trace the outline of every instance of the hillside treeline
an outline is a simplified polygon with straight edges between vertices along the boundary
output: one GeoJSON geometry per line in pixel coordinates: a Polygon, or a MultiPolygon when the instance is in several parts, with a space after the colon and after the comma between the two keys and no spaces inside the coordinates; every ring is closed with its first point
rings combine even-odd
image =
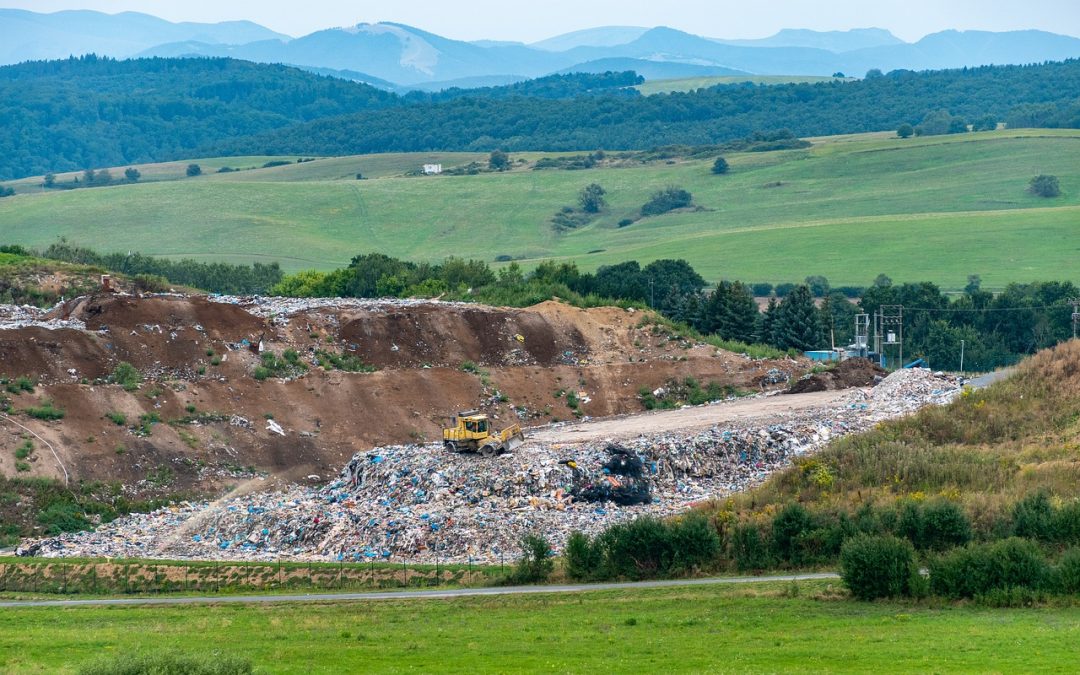
{"type": "Polygon", "coordinates": [[[234,136],[247,136],[301,122],[376,107],[401,104],[396,96],[361,84],[313,74],[287,67],[224,59],[146,59],[123,61],[90,56],[59,61],[34,62],[0,68],[0,127],[8,131],[0,136],[0,179],[190,157],[195,149],[234,136]]]}
{"type": "Polygon", "coordinates": [[[0,129],[0,180],[31,175],[223,154],[347,154],[395,151],[473,150],[547,150],[644,149],[668,144],[708,145],[784,128],[801,136],[897,129],[902,124],[918,125],[929,114],[942,111],[968,121],[992,119],[1026,125],[1080,126],[1080,61],[925,72],[899,71],[860,81],[764,86],[722,85],[690,92],[644,96],[627,87],[640,79],[633,73],[559,75],[507,86],[400,96],[362,84],[314,74],[293,68],[223,59],[145,59],[121,61],[88,56],[59,61],[35,62],[0,68],[0,129]]]}
{"type": "Polygon", "coordinates": [[[205,263],[189,259],[175,260],[154,257],[138,253],[100,253],[88,248],[71,245],[65,242],[59,242],[36,254],[43,258],[98,267],[116,273],[135,277],[150,290],[162,290],[165,282],[226,294],[251,294],[264,293],[283,278],[283,274],[278,263],[239,265],[224,263],[205,263]]]}
{"type": "Polygon", "coordinates": [[[990,117],[1004,122],[1017,107],[1034,104],[1064,109],[1080,97],[1080,61],[1029,66],[986,67],[932,72],[899,71],[866,80],[762,86],[750,85],[723,85],[691,92],[638,97],[588,96],[569,102],[535,98],[485,99],[465,97],[432,105],[361,113],[296,125],[252,138],[234,138],[214,146],[214,154],[357,154],[391,151],[470,150],[523,150],[638,149],[670,144],[708,145],[747,136],[758,130],[789,129],[800,137],[897,129],[902,124],[918,125],[929,114],[942,110],[969,122],[990,117]]]}
{"type": "Polygon", "coordinates": [[[950,297],[931,282],[895,284],[882,274],[862,291],[856,304],[848,297],[853,289],[832,289],[824,277],[809,277],[807,283],[786,287],[782,298],[771,296],[764,310],[760,310],[750,285],[735,281],[723,281],[709,291],[704,280],[685,260],[657,260],[642,267],[636,260],[599,268],[595,273],[583,273],[572,263],[543,262],[527,274],[514,262],[496,272],[482,261],[449,258],[440,264],[412,263],[377,253],[354,256],[349,266],[328,273],[309,271],[287,276],[269,292],[273,294],[304,297],[439,297],[523,307],[556,297],[581,306],[633,303],[652,307],[671,320],[730,343],[763,344],[782,350],[809,350],[848,345],[854,339],[855,314],[873,314],[886,304],[904,306],[904,357],[924,357],[932,368],[959,370],[962,340],[965,370],[989,370],[1071,338],[1071,307],[1067,300],[1080,294],[1072,282],[1013,283],[997,294],[982,290],[979,278],[973,274],[963,294],[950,297]]]}

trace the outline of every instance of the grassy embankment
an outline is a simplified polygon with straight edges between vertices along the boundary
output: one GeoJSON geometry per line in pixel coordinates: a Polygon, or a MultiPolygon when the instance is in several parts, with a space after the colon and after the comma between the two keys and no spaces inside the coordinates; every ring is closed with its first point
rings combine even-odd
{"type": "Polygon", "coordinates": [[[83,294],[99,286],[102,270],[89,266],[71,264],[10,253],[0,253],[0,304],[28,304],[40,306],[51,306],[61,297],[83,294]]]}
{"type": "Polygon", "coordinates": [[[216,650],[250,660],[260,673],[313,672],[599,672],[767,671],[771,672],[1024,671],[1069,669],[1074,661],[1073,646],[1080,635],[1080,609],[1075,607],[998,611],[974,607],[904,603],[860,603],[838,598],[835,586],[823,581],[669,589],[595,592],[579,595],[552,595],[332,604],[311,603],[262,606],[222,606],[7,609],[0,613],[0,667],[9,672],[75,672],[79,666],[100,657],[139,649],[174,650],[212,657],[216,650]]]}
{"type": "MultiPolygon", "coordinates": [[[[492,260],[497,256],[521,258],[526,267],[544,258],[575,259],[584,270],[629,259],[686,258],[709,280],[797,281],[810,274],[824,274],[835,285],[865,285],[881,272],[898,281],[930,280],[950,289],[963,288],[969,274],[982,274],[984,288],[1002,288],[1007,282],[1074,278],[1071,247],[1080,210],[1080,130],[1017,130],[900,140],[881,134],[822,138],[809,150],[729,155],[730,175],[712,176],[710,160],[664,162],[578,171],[516,169],[508,173],[467,176],[405,177],[399,174],[434,158],[451,167],[483,155],[395,155],[327,159],[273,168],[102,188],[18,195],[0,201],[0,229],[8,242],[44,247],[60,236],[99,248],[237,262],[280,260],[286,271],[343,266],[355,253],[376,251],[417,260],[440,260],[450,254],[492,260]],[[590,225],[561,234],[549,222],[561,207],[574,205],[579,189],[594,181],[605,187],[610,207],[590,225]],[[687,188],[701,209],[647,218],[623,228],[617,223],[634,216],[652,192],[670,185],[687,188]],[[1038,172],[1058,175],[1064,195],[1049,201],[1026,193],[1027,182],[1038,172]],[[383,178],[356,182],[356,172],[383,178]]],[[[535,161],[540,152],[520,156],[535,161]]]]}
{"type": "Polygon", "coordinates": [[[786,505],[799,502],[812,512],[828,516],[843,513],[854,519],[860,509],[888,510],[905,503],[944,500],[958,504],[970,519],[974,540],[990,540],[1009,535],[1014,515],[1011,510],[1018,501],[1042,491],[1049,495],[1053,508],[1060,509],[1080,499],[1080,341],[1072,341],[1039,353],[1022,363],[1014,376],[985,389],[970,390],[948,406],[926,408],[914,415],[882,424],[868,432],[843,438],[817,453],[772,476],[762,487],[705,508],[723,523],[754,522],[763,525],[786,505]]]}

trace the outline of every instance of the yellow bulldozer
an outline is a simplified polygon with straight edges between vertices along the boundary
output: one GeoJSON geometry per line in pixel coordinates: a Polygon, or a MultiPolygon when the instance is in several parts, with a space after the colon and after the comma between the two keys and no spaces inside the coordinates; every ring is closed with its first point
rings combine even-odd
{"type": "Polygon", "coordinates": [[[524,443],[524,436],[520,425],[514,424],[498,432],[493,432],[488,416],[472,410],[458,413],[453,419],[453,427],[443,429],[443,447],[452,452],[476,452],[485,457],[492,457],[503,452],[510,452],[524,443]]]}

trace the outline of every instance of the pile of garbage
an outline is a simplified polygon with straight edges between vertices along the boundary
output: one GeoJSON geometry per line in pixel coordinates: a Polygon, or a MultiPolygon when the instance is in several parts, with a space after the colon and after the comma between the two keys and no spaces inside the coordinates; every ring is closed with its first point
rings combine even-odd
{"type": "Polygon", "coordinates": [[[68,329],[85,330],[85,323],[78,320],[70,320],[51,318],[46,318],[52,310],[47,310],[28,305],[10,305],[0,304],[0,330],[10,330],[34,327],[38,327],[51,330],[62,329],[68,329]]]}
{"type": "Polygon", "coordinates": [[[955,377],[939,372],[933,372],[927,369],[915,368],[895,371],[870,390],[853,390],[847,396],[849,408],[867,411],[867,418],[875,422],[908,414],[926,405],[944,405],[956,398],[961,392],[960,381],[955,377]]]}
{"type": "Polygon", "coordinates": [[[750,420],[690,433],[660,433],[618,443],[602,442],[571,445],[528,443],[513,453],[487,459],[470,454],[449,453],[435,444],[390,446],[355,454],[334,482],[320,488],[294,487],[284,491],[249,494],[211,504],[186,504],[118,519],[91,532],[62,535],[33,544],[33,554],[45,556],[99,556],[266,560],[287,556],[301,559],[338,560],[404,559],[413,562],[497,562],[514,558],[522,535],[536,531],[560,548],[572,530],[595,534],[615,523],[642,515],[666,516],[684,511],[696,503],[752,487],[799,455],[814,452],[838,436],[868,428],[882,419],[898,416],[926,404],[946,402],[960,390],[955,380],[924,371],[896,372],[868,393],[855,392],[838,407],[786,413],[769,421],[750,420]]]}
{"type": "Polygon", "coordinates": [[[359,298],[307,298],[252,296],[210,295],[207,300],[218,303],[237,305],[254,315],[262,318],[283,319],[298,313],[324,309],[378,311],[424,305],[432,305],[440,307],[469,306],[467,303],[445,301],[430,299],[381,299],[359,298]]]}

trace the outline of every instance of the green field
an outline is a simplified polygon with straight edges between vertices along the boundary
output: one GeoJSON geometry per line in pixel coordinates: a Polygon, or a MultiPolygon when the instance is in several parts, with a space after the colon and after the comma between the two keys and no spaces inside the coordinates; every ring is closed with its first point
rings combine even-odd
{"type": "MultiPolygon", "coordinates": [[[[969,274],[981,274],[985,288],[999,288],[1012,281],[1080,279],[1074,260],[1080,243],[1080,130],[1018,130],[901,140],[878,134],[817,139],[809,150],[728,155],[732,173],[714,177],[709,160],[657,162],[579,171],[516,169],[508,173],[467,176],[405,177],[400,174],[434,158],[449,166],[484,157],[476,154],[394,155],[326,159],[274,168],[102,188],[18,195],[0,200],[0,241],[45,247],[59,236],[94,248],[237,262],[279,260],[287,270],[340,267],[357,253],[375,251],[418,260],[437,260],[453,255],[492,260],[501,255],[522,259],[526,267],[543,258],[573,259],[585,270],[630,259],[686,258],[709,280],[724,278],[772,282],[797,281],[810,274],[825,274],[834,285],[865,285],[881,272],[898,281],[932,280],[951,290],[963,287],[969,274]],[[549,218],[561,207],[574,204],[579,189],[594,181],[607,189],[610,208],[589,226],[563,234],[552,229],[549,218]],[[619,221],[633,216],[653,191],[671,185],[687,188],[702,209],[645,219],[620,229],[619,221]],[[1026,193],[1029,179],[1038,172],[1058,175],[1064,195],[1050,201],[1026,193]],[[358,170],[376,179],[355,181],[358,170]]],[[[212,163],[239,165],[238,159],[217,159],[212,163]]],[[[534,161],[541,153],[513,156],[534,161]]]]}
{"type": "Polygon", "coordinates": [[[224,606],[7,609],[0,613],[0,668],[5,672],[71,672],[90,659],[137,649],[176,650],[210,655],[216,650],[250,659],[262,673],[427,672],[905,672],[1013,672],[1068,671],[1075,668],[1075,645],[1080,636],[1080,608],[1001,609],[910,603],[859,603],[841,598],[823,582],[801,582],[794,588],[789,583],[602,592],[579,594],[326,604],[318,603],[259,606],[224,606]]]}
{"type": "Polygon", "coordinates": [[[771,85],[801,83],[812,83],[828,81],[850,79],[854,78],[835,78],[828,76],[790,76],[768,75],[734,75],[732,76],[710,76],[686,78],[651,80],[635,87],[644,95],[651,95],[659,93],[682,92],[694,91],[701,88],[708,88],[716,85],[749,83],[763,85],[771,85]]]}

